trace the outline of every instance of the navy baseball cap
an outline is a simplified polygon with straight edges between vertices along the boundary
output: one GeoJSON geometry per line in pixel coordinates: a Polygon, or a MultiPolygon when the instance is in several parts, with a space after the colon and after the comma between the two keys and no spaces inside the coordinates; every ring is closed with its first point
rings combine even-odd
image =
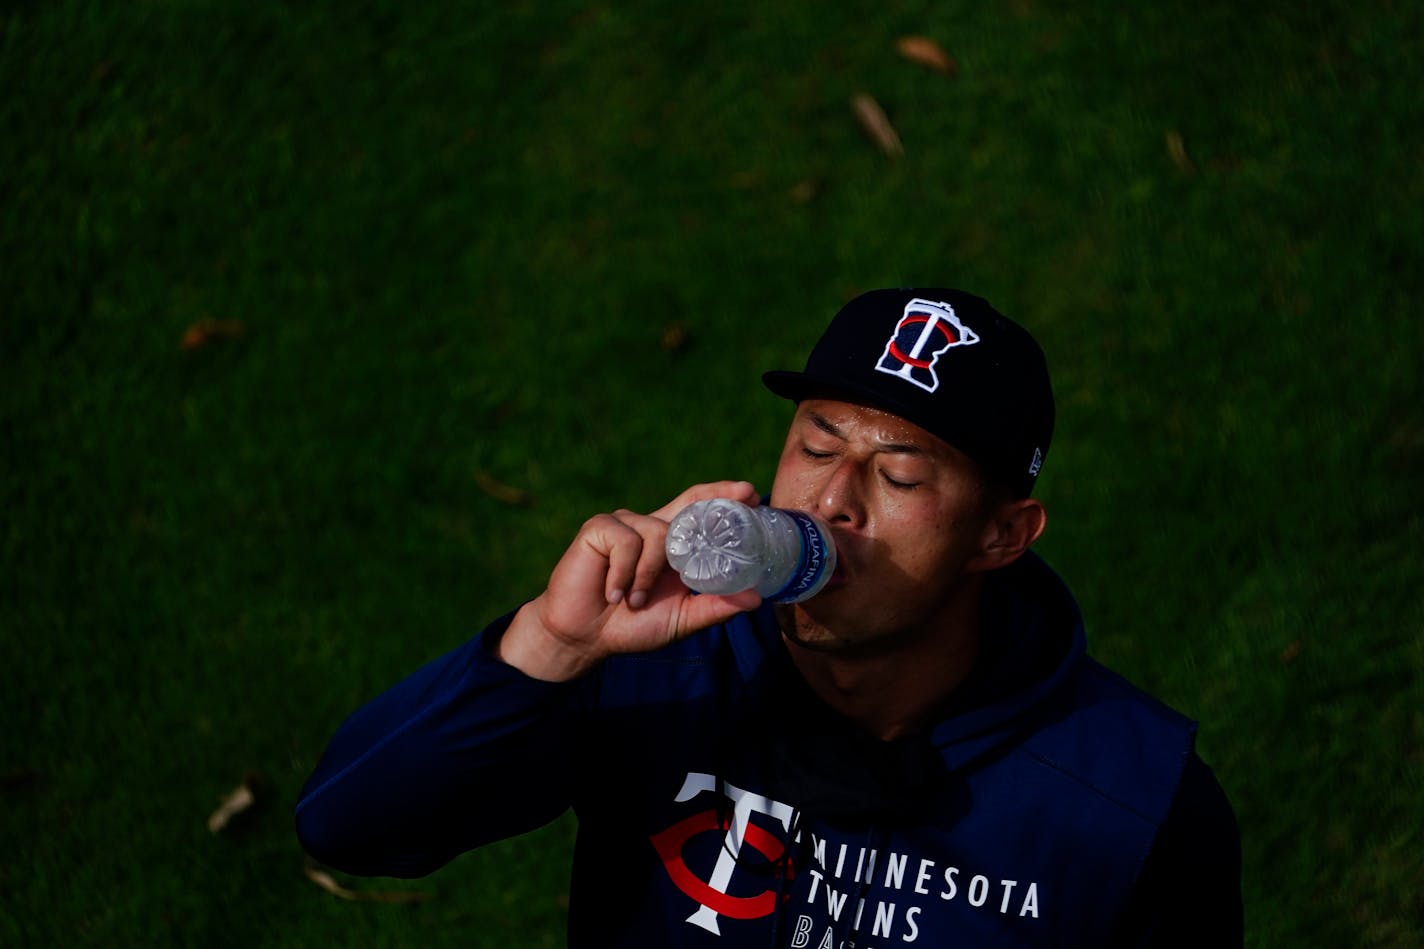
{"type": "Polygon", "coordinates": [[[777,395],[797,401],[813,396],[840,397],[886,410],[930,432],[977,462],[991,479],[1021,496],[1029,496],[1048,452],[1055,421],[1054,401],[1044,353],[1030,334],[979,297],[953,288],[874,289],[853,299],[837,313],[809,355],[803,371],[769,371],[762,376],[765,385],[777,395]]]}

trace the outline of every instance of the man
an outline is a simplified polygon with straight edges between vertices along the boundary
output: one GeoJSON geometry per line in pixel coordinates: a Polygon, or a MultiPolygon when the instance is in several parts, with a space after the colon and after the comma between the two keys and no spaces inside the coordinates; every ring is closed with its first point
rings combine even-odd
{"type": "Polygon", "coordinates": [[[949,289],[873,290],[838,312],[801,371],[767,373],[767,386],[797,403],[769,499],[776,506],[813,511],[829,524],[839,557],[835,576],[815,598],[796,604],[763,604],[754,592],[694,596],[664,561],[666,522],[688,502],[719,495],[757,504],[755,488],[741,481],[695,486],[651,515],[622,510],[589,519],[552,572],[544,593],[359,710],[336,735],[297,805],[298,834],[313,856],[354,874],[424,875],[467,849],[537,827],[572,806],[580,819],[568,923],[573,946],[1091,946],[1240,945],[1239,844],[1233,814],[1213,776],[1193,751],[1194,725],[1087,658],[1078,607],[1058,577],[1029,549],[1045,527],[1045,507],[1030,495],[1053,434],[1054,402],[1042,353],[1030,335],[975,296],[949,289]]]}

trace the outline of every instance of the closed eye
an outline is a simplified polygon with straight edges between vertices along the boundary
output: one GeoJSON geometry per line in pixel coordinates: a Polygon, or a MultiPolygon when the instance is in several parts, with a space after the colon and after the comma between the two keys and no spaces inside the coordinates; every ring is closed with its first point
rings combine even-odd
{"type": "Polygon", "coordinates": [[[806,457],[819,460],[830,458],[833,453],[828,451],[817,451],[802,445],[801,450],[802,454],[806,457]]]}
{"type": "Polygon", "coordinates": [[[915,488],[919,486],[920,482],[908,482],[895,479],[881,469],[880,474],[884,481],[894,489],[907,491],[915,488]]]}

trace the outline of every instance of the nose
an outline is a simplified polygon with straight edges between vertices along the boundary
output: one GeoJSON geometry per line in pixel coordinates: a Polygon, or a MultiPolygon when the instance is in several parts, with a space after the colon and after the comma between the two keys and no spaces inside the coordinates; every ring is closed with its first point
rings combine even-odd
{"type": "Polygon", "coordinates": [[[853,459],[844,459],[829,472],[820,488],[815,512],[831,525],[855,529],[863,525],[865,517],[863,498],[863,476],[859,466],[853,459]]]}

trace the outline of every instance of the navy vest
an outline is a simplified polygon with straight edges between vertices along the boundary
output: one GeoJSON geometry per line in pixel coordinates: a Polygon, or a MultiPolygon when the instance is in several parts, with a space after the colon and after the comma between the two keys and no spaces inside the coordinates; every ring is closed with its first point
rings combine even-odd
{"type": "Polygon", "coordinates": [[[1086,946],[1107,945],[1178,786],[1194,740],[1195,725],[1087,657],[1075,603],[1052,571],[1034,556],[1014,568],[1015,603],[1029,597],[1050,606],[1017,612],[1013,621],[1033,636],[1058,636],[1062,657],[1039,679],[992,704],[946,718],[926,738],[938,766],[901,772],[856,755],[822,764],[854,785],[863,778],[893,791],[898,783],[923,783],[903,804],[869,817],[820,814],[782,791],[783,758],[796,756],[795,738],[764,713],[780,646],[774,619],[765,608],[654,654],[609,660],[583,718],[581,777],[574,804],[580,820],[570,911],[571,945],[682,946],[1086,946]]]}

